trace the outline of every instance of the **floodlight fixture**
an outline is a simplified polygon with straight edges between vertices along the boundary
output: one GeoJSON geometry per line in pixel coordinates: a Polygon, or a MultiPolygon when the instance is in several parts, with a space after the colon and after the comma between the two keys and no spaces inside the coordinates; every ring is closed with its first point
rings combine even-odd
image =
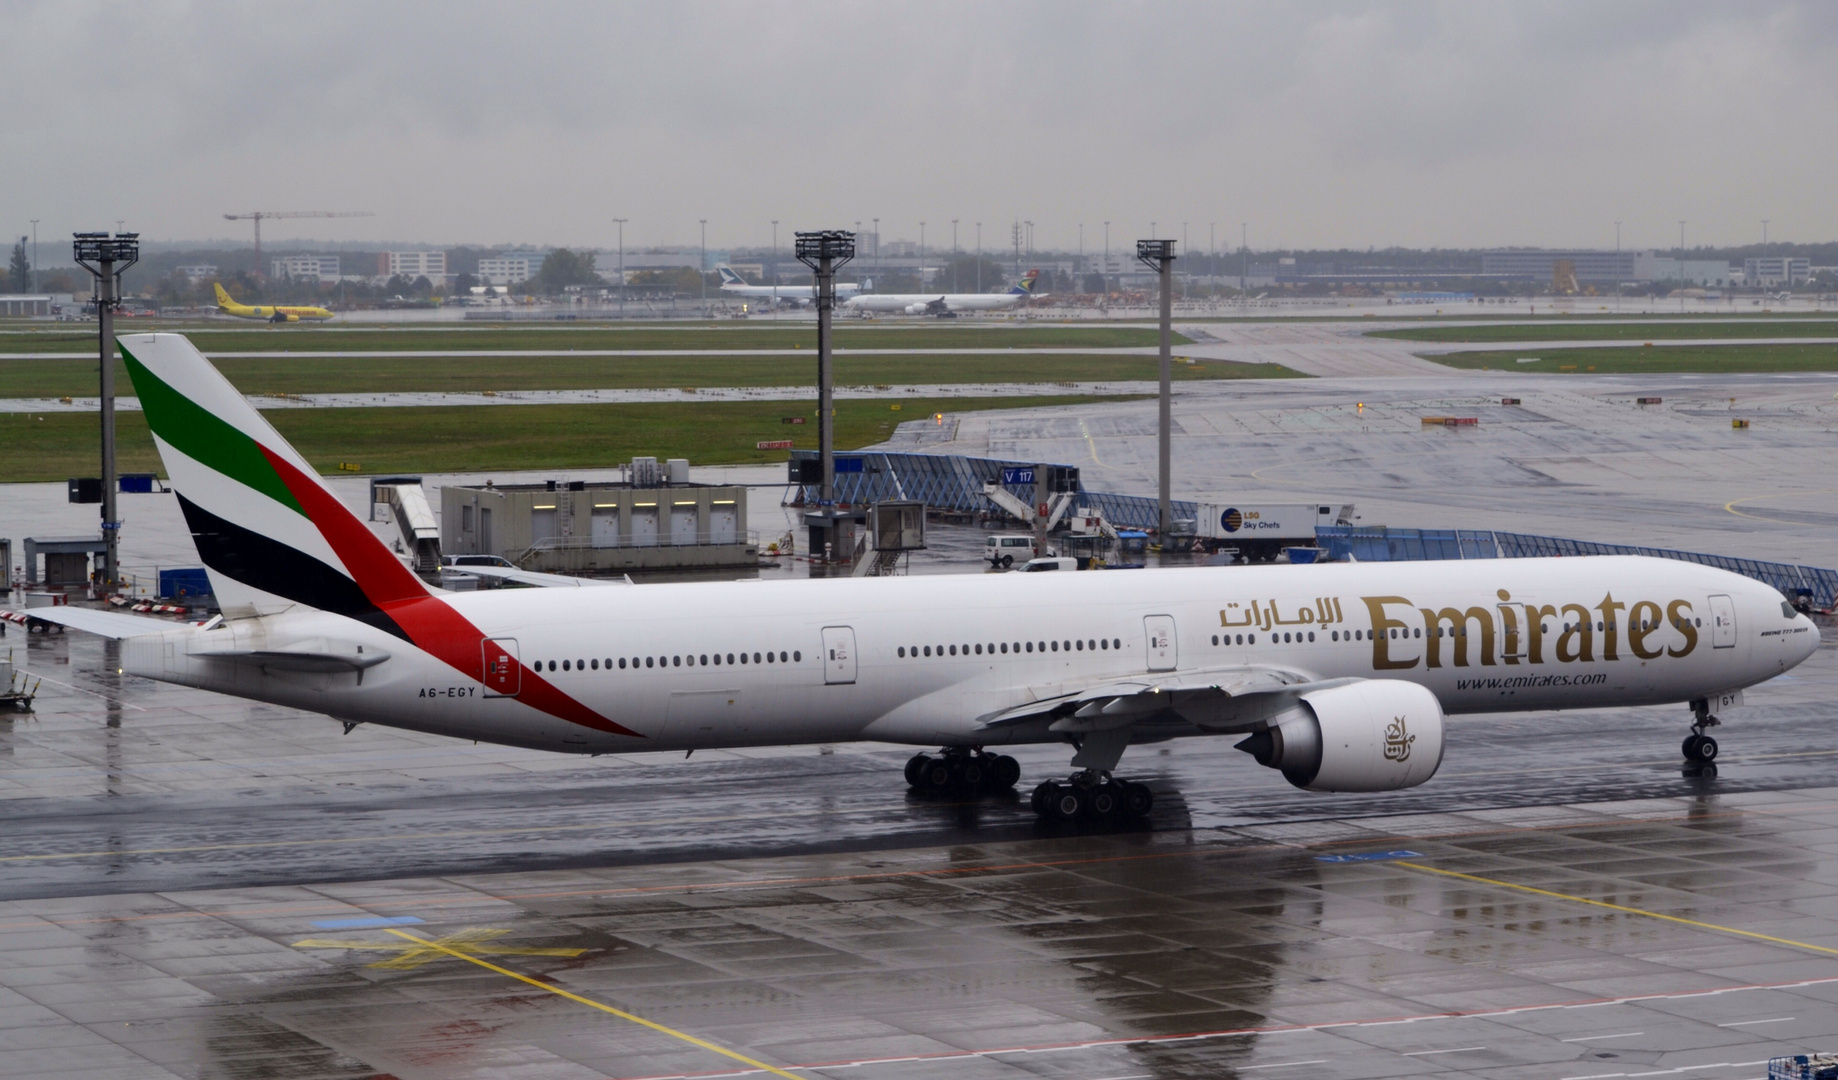
{"type": "Polygon", "coordinates": [[[844,230],[823,230],[811,232],[796,232],[795,237],[795,253],[797,258],[815,272],[822,272],[822,265],[826,260],[832,270],[855,258],[855,234],[844,230]]]}

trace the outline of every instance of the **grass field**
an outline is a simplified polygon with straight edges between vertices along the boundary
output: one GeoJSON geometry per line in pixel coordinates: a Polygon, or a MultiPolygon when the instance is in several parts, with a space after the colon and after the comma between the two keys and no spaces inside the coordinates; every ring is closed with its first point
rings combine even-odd
{"type": "Polygon", "coordinates": [[[1460,352],[1443,355],[1425,354],[1424,358],[1454,367],[1529,372],[1559,372],[1566,367],[1574,367],[1577,373],[1619,374],[1630,373],[1760,373],[1838,370],[1838,345],[1756,345],[1619,347],[1556,350],[1532,363],[1519,364],[1516,352],[1460,352]]]}
{"type": "MultiPolygon", "coordinates": [[[[793,438],[801,449],[816,447],[815,407],[797,402],[722,403],[569,405],[275,410],[263,414],[322,474],[336,474],[340,462],[356,463],[364,473],[608,468],[639,455],[687,458],[698,464],[783,462],[785,450],[757,451],[755,442],[793,438]],[[784,424],[782,418],[799,415],[811,418],[802,427],[784,424]]],[[[100,420],[93,414],[0,414],[0,483],[59,480],[95,474],[100,420]]],[[[1074,396],[901,401],[897,412],[886,401],[841,401],[836,404],[836,447],[856,448],[885,440],[899,423],[941,412],[1036,408],[1105,400],[1074,396]]],[[[162,471],[142,414],[135,412],[118,413],[119,468],[124,472],[162,471]]]]}
{"type": "MultiPolygon", "coordinates": [[[[443,351],[560,349],[639,350],[815,349],[816,326],[808,322],[777,327],[752,323],[726,326],[687,322],[682,328],[548,325],[507,327],[454,324],[445,327],[301,326],[212,328],[195,334],[194,341],[206,353],[270,351],[443,351]]],[[[1142,327],[973,325],[950,326],[928,325],[839,326],[834,333],[837,348],[956,349],[1154,347],[1159,341],[1157,330],[1142,327]]],[[[61,326],[36,332],[0,334],[0,352],[95,352],[97,341],[94,325],[80,328],[61,326]]],[[[162,326],[139,327],[123,321],[118,334],[169,329],[162,326]]],[[[1176,335],[1177,344],[1188,344],[1190,339],[1176,335]]]]}
{"type": "MultiPolygon", "coordinates": [[[[467,357],[376,359],[363,358],[221,359],[213,363],[244,393],[288,393],[596,389],[815,385],[815,354],[811,358],[726,356],[676,357],[467,357]]],[[[981,355],[841,356],[834,359],[837,385],[895,385],[919,383],[1058,382],[1105,380],[1155,380],[1158,362],[1153,356],[1037,353],[1032,351],[981,355]]],[[[98,391],[95,359],[0,359],[0,397],[94,396],[98,391]]],[[[1203,361],[1172,365],[1176,380],[1303,377],[1281,365],[1203,361]]],[[[117,361],[118,393],[132,393],[124,367],[117,361]]]]}
{"type": "Polygon", "coordinates": [[[1370,332],[1367,336],[1413,341],[1459,343],[1590,341],[1620,341],[1639,342],[1687,339],[1730,338],[1753,339],[1823,337],[1838,337],[1838,321],[1797,320],[1783,323],[1752,321],[1722,322],[1691,322],[1671,321],[1659,323],[1579,325],[1524,323],[1478,326],[1421,327],[1370,332]]]}

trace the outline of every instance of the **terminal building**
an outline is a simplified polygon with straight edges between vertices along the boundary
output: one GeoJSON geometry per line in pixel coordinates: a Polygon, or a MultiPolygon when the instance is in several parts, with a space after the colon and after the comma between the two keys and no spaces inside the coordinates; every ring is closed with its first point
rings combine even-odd
{"type": "Polygon", "coordinates": [[[467,486],[448,485],[441,490],[441,550],[444,555],[496,555],[526,570],[567,574],[612,573],[635,570],[757,568],[759,541],[748,531],[745,486],[691,483],[686,460],[673,459],[661,470],[654,458],[637,458],[628,470],[630,479],[617,482],[552,481],[530,484],[467,486]]]}
{"type": "Polygon", "coordinates": [[[1576,281],[1580,284],[1614,285],[1619,283],[1653,279],[1650,268],[1644,273],[1642,263],[1653,259],[1649,252],[1580,249],[1572,250],[1546,249],[1504,249],[1482,253],[1482,272],[1484,276],[1519,278],[1540,282],[1551,282],[1559,261],[1567,261],[1572,265],[1576,281]]]}

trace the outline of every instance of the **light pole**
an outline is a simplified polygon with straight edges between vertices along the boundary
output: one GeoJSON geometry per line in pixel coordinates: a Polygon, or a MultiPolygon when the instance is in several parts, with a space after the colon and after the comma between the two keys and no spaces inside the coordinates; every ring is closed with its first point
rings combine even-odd
{"type": "Polygon", "coordinates": [[[959,291],[958,227],[959,219],[951,219],[952,227],[952,256],[953,262],[952,289],[954,293],[959,291]]]}
{"type": "Polygon", "coordinates": [[[1248,223],[1241,222],[1241,294],[1240,298],[1241,302],[1245,299],[1245,294],[1247,290],[1248,272],[1248,223]]]}
{"type": "Polygon", "coordinates": [[[1171,373],[1172,265],[1176,257],[1174,240],[1147,240],[1137,242],[1137,261],[1158,272],[1160,288],[1158,479],[1159,522],[1158,541],[1165,548],[1172,525],[1170,491],[1171,373]]]}
{"type": "Polygon", "coordinates": [[[874,229],[874,249],[873,256],[876,274],[880,275],[881,266],[879,262],[879,240],[880,236],[879,225],[879,219],[876,217],[871,219],[874,229]]]}
{"type": "Polygon", "coordinates": [[[37,225],[41,219],[31,219],[33,243],[33,255],[30,279],[27,286],[28,291],[36,292],[40,273],[38,269],[39,261],[37,230],[37,225]]]}
{"type": "MultiPolygon", "coordinates": [[[[1761,221],[1763,228],[1762,242],[1764,250],[1768,242],[1768,231],[1769,219],[1763,219],[1761,221]]],[[[36,261],[36,249],[35,251],[35,263],[36,261]]]]}
{"type": "Polygon", "coordinates": [[[1680,237],[1678,261],[1679,265],[1680,293],[1680,310],[1683,311],[1685,307],[1685,301],[1683,285],[1685,284],[1686,273],[1685,268],[1685,226],[1688,219],[1679,219],[1680,237]]]}
{"type": "Polygon", "coordinates": [[[978,220],[975,224],[976,228],[976,288],[978,293],[982,293],[981,274],[981,229],[982,223],[978,220]]]}
{"type": "Polygon", "coordinates": [[[623,262],[623,225],[630,219],[616,218],[614,220],[618,227],[618,264],[620,284],[619,297],[620,318],[624,319],[624,313],[626,294],[626,277],[623,262]]]}
{"type": "Polygon", "coordinates": [[[772,274],[772,284],[773,288],[772,299],[773,314],[775,319],[778,311],[778,296],[776,291],[779,279],[777,271],[777,238],[779,219],[772,219],[771,223],[773,231],[772,252],[773,261],[772,274]]]}
{"type": "Polygon", "coordinates": [[[114,376],[116,345],[113,321],[114,307],[120,297],[120,276],[139,259],[138,234],[118,232],[114,237],[101,233],[74,233],[74,260],[96,278],[96,303],[99,327],[101,448],[101,530],[104,542],[104,562],[100,576],[105,594],[112,593],[120,584],[118,536],[115,419],[115,383],[114,376]]]}
{"type": "Polygon", "coordinates": [[[701,292],[702,300],[706,315],[707,286],[706,275],[707,271],[706,228],[706,219],[699,219],[701,230],[701,251],[699,265],[699,277],[701,281],[701,292]]]}
{"type": "Polygon", "coordinates": [[[835,557],[851,557],[853,552],[842,552],[830,546],[835,541],[836,519],[834,491],[833,402],[831,326],[834,303],[835,269],[854,257],[854,234],[838,231],[795,233],[795,252],[798,259],[813,271],[815,278],[814,295],[818,318],[819,450],[819,504],[817,513],[806,515],[807,525],[811,526],[811,555],[823,549],[825,562],[835,557]],[[817,547],[820,535],[824,548],[817,547]]]}
{"type": "Polygon", "coordinates": [[[925,238],[926,223],[922,220],[919,224],[920,237],[918,249],[919,257],[918,274],[921,288],[924,289],[924,276],[925,238]]]}

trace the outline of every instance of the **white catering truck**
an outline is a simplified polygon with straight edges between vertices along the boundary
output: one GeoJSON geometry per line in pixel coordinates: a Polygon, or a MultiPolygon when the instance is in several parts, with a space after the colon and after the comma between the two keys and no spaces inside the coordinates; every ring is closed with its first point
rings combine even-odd
{"type": "Polygon", "coordinates": [[[1354,505],[1237,503],[1233,504],[1199,504],[1194,530],[1196,540],[1209,551],[1235,548],[1246,562],[1270,562],[1288,547],[1312,547],[1316,542],[1316,525],[1352,525],[1354,517],[1354,505]]]}

